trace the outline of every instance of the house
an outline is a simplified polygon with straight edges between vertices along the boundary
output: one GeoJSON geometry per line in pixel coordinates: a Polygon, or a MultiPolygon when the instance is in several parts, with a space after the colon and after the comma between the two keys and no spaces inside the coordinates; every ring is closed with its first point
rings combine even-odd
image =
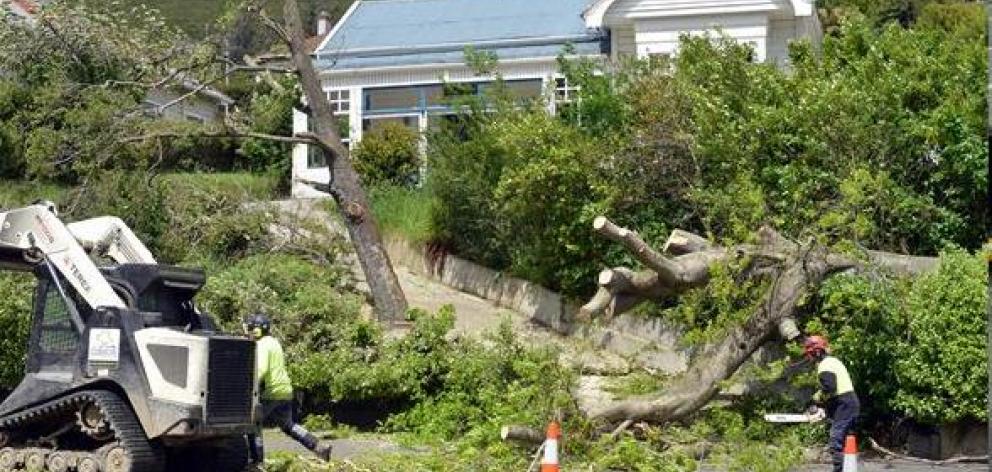
{"type": "MultiPolygon", "coordinates": [[[[547,98],[550,112],[573,99],[575,89],[559,74],[556,60],[568,44],[573,57],[600,58],[608,63],[626,56],[676,55],[680,34],[710,34],[718,29],[724,34],[753,46],[756,60],[787,65],[787,42],[800,37],[819,42],[820,29],[812,0],[357,0],[330,31],[324,23],[318,30],[320,41],[313,53],[316,68],[335,114],[348,123],[346,141],[353,146],[364,134],[387,122],[397,122],[423,133],[454,112],[445,101],[443,84],[460,83],[479,94],[494,78],[477,72],[465,64],[465,46],[497,54],[500,72],[508,87],[519,96],[547,98]]],[[[326,181],[330,175],[322,154],[301,143],[293,150],[293,176],[301,180],[326,181]]],[[[294,183],[293,196],[302,198],[323,196],[305,184],[294,183]]],[[[308,131],[307,114],[294,112],[294,132],[308,131]]]]}
{"type": "Polygon", "coordinates": [[[178,78],[177,84],[152,89],[147,92],[142,102],[146,114],[168,120],[186,121],[204,124],[215,123],[222,123],[227,115],[231,106],[235,103],[234,99],[211,87],[203,85],[191,78],[178,78]]]}

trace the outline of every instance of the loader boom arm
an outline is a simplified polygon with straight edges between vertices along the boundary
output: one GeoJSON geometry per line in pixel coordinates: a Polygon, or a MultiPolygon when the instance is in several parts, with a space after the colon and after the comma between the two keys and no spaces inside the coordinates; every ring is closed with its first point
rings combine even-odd
{"type": "Polygon", "coordinates": [[[16,270],[31,270],[34,266],[47,260],[91,307],[115,307],[126,308],[125,304],[107,281],[89,255],[87,249],[97,256],[109,258],[119,263],[156,263],[152,255],[128,227],[119,218],[107,217],[96,218],[65,225],[50,208],[39,204],[0,213],[0,266],[16,270]]]}

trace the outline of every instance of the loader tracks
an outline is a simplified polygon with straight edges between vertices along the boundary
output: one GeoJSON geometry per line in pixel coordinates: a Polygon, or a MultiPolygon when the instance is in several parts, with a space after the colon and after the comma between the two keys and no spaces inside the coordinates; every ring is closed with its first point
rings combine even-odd
{"type": "Polygon", "coordinates": [[[150,443],[128,404],[116,394],[108,391],[91,390],[76,393],[0,418],[0,472],[24,471],[29,472],[162,472],[165,460],[163,451],[155,445],[150,443]],[[86,408],[98,408],[110,428],[102,434],[96,435],[77,424],[78,413],[86,408]],[[83,449],[62,449],[59,443],[60,436],[69,432],[89,437],[94,447],[83,449]],[[23,431],[33,431],[38,429],[46,430],[44,434],[35,433],[33,437],[23,437],[23,431]]]}

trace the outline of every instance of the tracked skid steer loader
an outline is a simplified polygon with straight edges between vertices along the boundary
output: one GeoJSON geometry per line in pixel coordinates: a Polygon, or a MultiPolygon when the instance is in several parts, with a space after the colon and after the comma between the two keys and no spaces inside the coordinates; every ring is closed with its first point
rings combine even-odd
{"type": "Polygon", "coordinates": [[[244,435],[254,428],[253,417],[256,409],[254,343],[248,339],[215,333],[210,319],[198,311],[192,299],[206,281],[201,271],[157,264],[149,251],[122,221],[108,216],[65,225],[57,216],[54,205],[43,203],[0,213],[0,269],[32,272],[37,280],[31,321],[25,378],[0,405],[0,471],[101,472],[163,472],[167,470],[226,472],[242,471],[248,467],[248,445],[244,435]]]}

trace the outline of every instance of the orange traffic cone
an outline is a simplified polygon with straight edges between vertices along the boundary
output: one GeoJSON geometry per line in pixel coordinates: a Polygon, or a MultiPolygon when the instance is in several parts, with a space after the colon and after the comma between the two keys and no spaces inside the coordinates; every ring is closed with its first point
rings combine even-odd
{"type": "Polygon", "coordinates": [[[858,454],[856,437],[853,435],[847,435],[845,439],[845,445],[843,451],[843,472],[857,472],[858,468],[857,460],[858,454]]]}
{"type": "Polygon", "coordinates": [[[560,426],[555,420],[548,424],[546,435],[546,440],[544,446],[544,452],[541,464],[541,472],[560,472],[558,453],[561,434],[560,426]]]}

